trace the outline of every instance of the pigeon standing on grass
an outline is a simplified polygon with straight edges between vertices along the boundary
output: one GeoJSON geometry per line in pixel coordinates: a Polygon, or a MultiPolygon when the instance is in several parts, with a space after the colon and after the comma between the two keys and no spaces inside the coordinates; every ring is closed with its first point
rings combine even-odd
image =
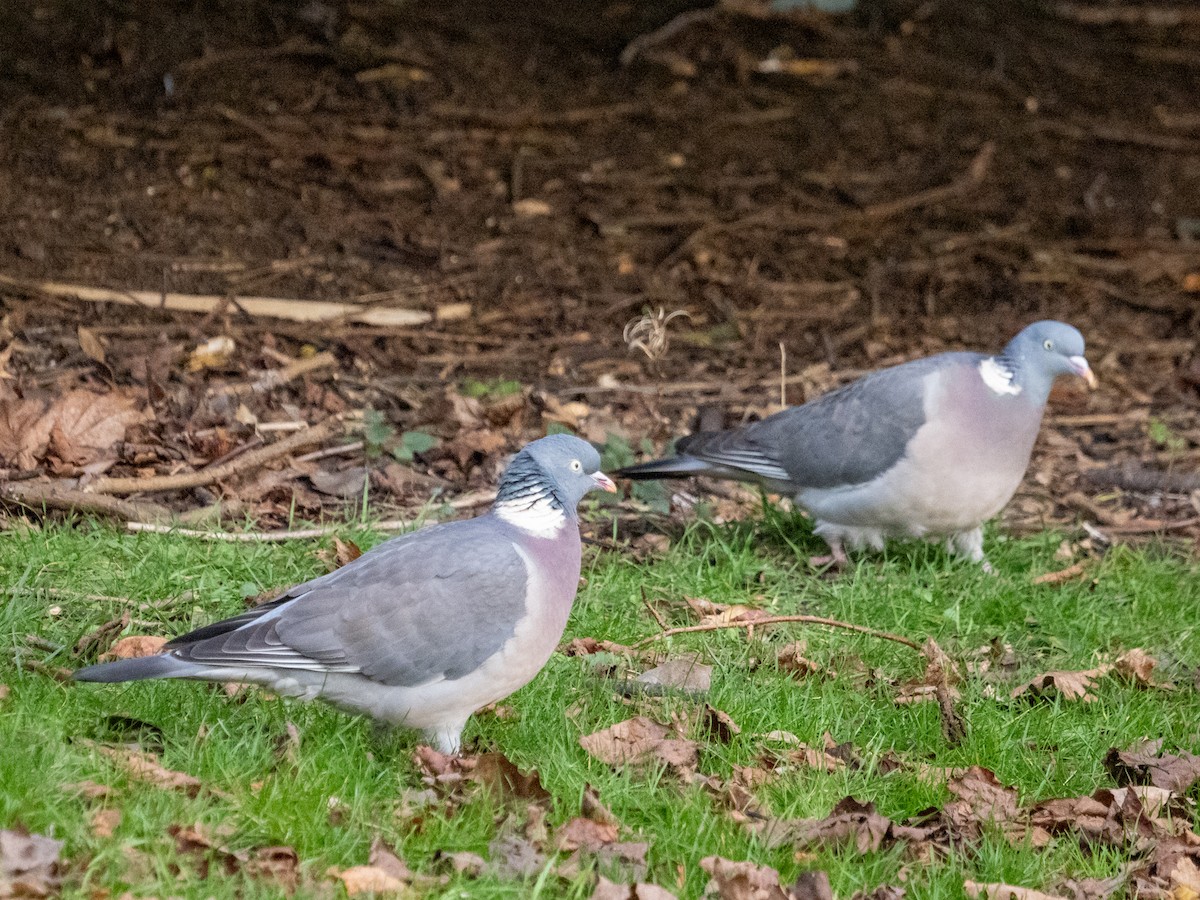
{"type": "Polygon", "coordinates": [[[827,542],[834,562],[845,563],[844,546],[882,548],[886,537],[945,537],[948,550],[962,554],[990,569],[983,552],[982,525],[1007,505],[1025,474],[1052,384],[1059,375],[1076,375],[1095,388],[1095,377],[1084,355],[1084,339],[1076,328],[1053,320],[1026,326],[996,357],[972,352],[949,352],[880,370],[818,398],[738,429],[694,434],[677,441],[677,456],[628,467],[615,474],[634,479],[675,478],[699,475],[758,483],[773,491],[790,494],[815,520],[814,531],[827,542]]]}
{"type": "Polygon", "coordinates": [[[615,490],[593,446],[573,436],[553,435],[530,443],[515,457],[501,478],[495,503],[487,514],[468,520],[444,524],[389,540],[340,569],[298,586],[272,602],[174,639],[158,655],[91,666],[74,674],[78,681],[115,682],[157,678],[256,683],[282,695],[323,699],[350,712],[367,714],[386,723],[420,729],[445,753],[458,753],[465,724],[473,712],[516,691],[539,673],[559,642],[576,594],[581,566],[581,545],[576,506],[593,489],[615,490]]]}

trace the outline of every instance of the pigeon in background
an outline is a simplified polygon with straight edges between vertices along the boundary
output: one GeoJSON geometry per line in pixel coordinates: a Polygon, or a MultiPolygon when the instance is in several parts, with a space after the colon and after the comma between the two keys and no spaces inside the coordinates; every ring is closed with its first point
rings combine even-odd
{"type": "Polygon", "coordinates": [[[634,479],[675,478],[701,475],[756,483],[793,497],[815,520],[814,531],[828,543],[834,563],[845,563],[845,546],[882,549],[886,538],[945,537],[948,548],[990,568],[983,551],[982,525],[1007,505],[1025,474],[1051,387],[1059,375],[1076,375],[1095,388],[1095,377],[1085,357],[1084,337],[1072,325],[1044,320],[1024,328],[997,356],[952,351],[877,371],[821,397],[740,428],[694,434],[677,441],[675,457],[627,467],[614,474],[634,479]]]}
{"type": "Polygon", "coordinates": [[[347,711],[366,714],[386,723],[419,729],[446,754],[459,752],[464,725],[473,712],[518,690],[539,672],[559,643],[576,594],[582,562],[577,505],[593,489],[615,491],[614,483],[600,471],[600,458],[591,444],[570,435],[554,435],[530,443],[517,454],[502,476],[492,510],[474,519],[443,524],[388,540],[343,567],[295,587],[274,601],[172,640],[159,655],[94,665],[74,673],[77,681],[116,682],[156,678],[256,683],[282,695],[325,700],[347,711]]]}

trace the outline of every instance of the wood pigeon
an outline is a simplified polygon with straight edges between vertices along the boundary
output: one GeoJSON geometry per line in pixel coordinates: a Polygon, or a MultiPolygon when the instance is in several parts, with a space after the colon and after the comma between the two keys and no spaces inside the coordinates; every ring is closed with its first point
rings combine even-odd
{"type": "Polygon", "coordinates": [[[1084,339],[1077,329],[1061,322],[1043,321],[1027,326],[996,356],[967,352],[945,353],[876,371],[821,397],[740,428],[694,434],[677,441],[677,456],[624,468],[615,474],[633,479],[674,478],[700,475],[758,483],[773,491],[790,494],[815,520],[814,531],[828,543],[834,562],[845,563],[844,546],[881,548],[888,537],[942,537],[950,551],[963,554],[992,571],[983,553],[982,524],[1003,509],[1024,477],[1052,383],[1059,375],[1078,375],[1095,388],[1095,377],[1084,355],[1084,339]]]}
{"type": "Polygon", "coordinates": [[[554,435],[530,443],[517,454],[500,479],[496,501],[488,513],[470,520],[446,523],[386,541],[342,568],[294,587],[278,599],[170,641],[161,654],[91,666],[74,673],[77,681],[116,682],[156,678],[255,683],[282,695],[325,700],[345,710],[369,715],[386,723],[419,729],[446,754],[459,752],[463,727],[473,712],[518,690],[539,672],[559,643],[576,594],[582,564],[577,504],[592,489],[617,490],[600,468],[600,457],[589,443],[569,435],[554,435]]]}

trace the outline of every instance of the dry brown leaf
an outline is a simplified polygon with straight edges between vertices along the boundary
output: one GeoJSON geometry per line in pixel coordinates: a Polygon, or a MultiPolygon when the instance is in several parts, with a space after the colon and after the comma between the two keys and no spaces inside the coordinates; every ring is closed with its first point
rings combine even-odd
{"type": "Polygon", "coordinates": [[[132,748],[107,746],[90,741],[78,742],[93,749],[115,761],[132,779],[167,789],[182,791],[191,797],[197,796],[202,789],[217,796],[228,796],[222,792],[203,785],[197,777],[181,772],[168,769],[161,765],[153,754],[132,748]]]}
{"type": "Polygon", "coordinates": [[[102,364],[106,362],[105,348],[100,338],[91,330],[81,325],[76,328],[80,346],[85,355],[93,360],[102,364]]]}
{"type": "Polygon", "coordinates": [[[1034,889],[999,883],[977,883],[966,879],[963,884],[964,891],[972,898],[983,898],[983,900],[1067,900],[1061,896],[1048,894],[1034,889]]]}
{"type": "Polygon", "coordinates": [[[749,861],[735,861],[716,856],[702,858],[699,865],[710,875],[710,881],[705,890],[705,896],[715,896],[723,900],[788,900],[788,895],[780,885],[778,872],[774,868],[749,861]]]}
{"type": "Polygon", "coordinates": [[[135,400],[130,396],[116,391],[100,394],[84,390],[74,390],[55,400],[40,421],[32,427],[36,432],[45,427],[47,438],[46,452],[50,452],[65,463],[82,465],[94,460],[111,449],[119,441],[124,439],[128,427],[144,420],[145,416],[137,409],[135,400]]]}
{"type": "Polygon", "coordinates": [[[1062,584],[1085,575],[1090,564],[1089,560],[1082,560],[1064,569],[1045,573],[1033,578],[1031,583],[1035,585],[1057,585],[1062,584]]]}
{"type": "Polygon", "coordinates": [[[741,729],[727,713],[706,703],[701,712],[701,729],[706,736],[721,743],[728,743],[737,735],[741,733],[741,729]]]}
{"type": "Polygon", "coordinates": [[[618,819],[601,801],[594,787],[589,784],[585,784],[581,802],[581,813],[585,816],[596,821],[609,824],[619,825],[618,819]]]}
{"type": "Polygon", "coordinates": [[[1104,759],[1104,765],[1118,785],[1150,785],[1183,795],[1188,793],[1196,782],[1200,780],[1200,756],[1184,751],[1178,754],[1160,754],[1153,752],[1142,752],[1133,750],[1121,751],[1116,748],[1110,748],[1104,759]]]}
{"type": "Polygon", "coordinates": [[[1104,664],[1092,669],[1081,671],[1052,671],[1041,674],[1015,688],[1011,693],[1011,698],[1016,699],[1025,696],[1032,698],[1051,698],[1057,695],[1066,700],[1081,700],[1085,702],[1092,702],[1097,698],[1090,692],[1096,680],[1112,671],[1112,665],[1104,664]]]}
{"type": "Polygon", "coordinates": [[[243,870],[249,877],[274,881],[280,884],[289,895],[297,890],[299,883],[299,858],[295,850],[287,846],[272,846],[256,849],[244,864],[243,870]]]}
{"type": "Polygon", "coordinates": [[[549,801],[550,795],[541,784],[536,768],[525,774],[502,754],[495,752],[474,757],[468,755],[452,756],[422,745],[414,752],[414,761],[423,774],[424,783],[455,793],[461,792],[466,785],[475,785],[490,793],[502,803],[518,801],[545,803],[549,801]]]}
{"type": "Polygon", "coordinates": [[[642,684],[655,685],[688,693],[699,694],[707,692],[711,685],[712,666],[700,663],[697,656],[688,656],[668,660],[638,676],[635,681],[642,684]]]}
{"type": "Polygon", "coordinates": [[[598,879],[595,889],[589,900],[677,900],[676,895],[659,886],[642,882],[627,884],[613,882],[601,875],[598,879]]]}
{"type": "Polygon", "coordinates": [[[11,691],[10,687],[6,684],[0,683],[0,702],[5,701],[10,695],[11,691]]]}
{"type": "Polygon", "coordinates": [[[20,471],[26,471],[36,467],[38,459],[48,443],[51,425],[43,414],[46,405],[40,400],[31,398],[22,399],[5,398],[0,400],[0,456],[7,464],[20,471]]]}
{"type": "Polygon", "coordinates": [[[88,799],[104,799],[112,795],[114,791],[110,786],[101,784],[88,780],[63,784],[61,787],[64,792],[77,794],[88,799]]]}
{"type": "Polygon", "coordinates": [[[107,651],[99,656],[99,661],[103,662],[107,661],[145,657],[158,654],[169,640],[164,637],[141,635],[130,635],[115,641],[107,651]]]}
{"type": "MultiPolygon", "coordinates": [[[[829,878],[827,873],[821,870],[809,870],[799,874],[796,880],[788,890],[789,900],[833,900],[833,895],[829,878]]],[[[887,886],[883,886],[867,896],[872,900],[885,900],[879,893],[887,886]]],[[[898,896],[889,896],[886,900],[899,900],[905,892],[900,888],[898,896]]],[[[867,900],[856,893],[854,900],[867,900]]]]}
{"type": "Polygon", "coordinates": [[[1115,662],[1116,672],[1142,686],[1154,686],[1153,673],[1158,665],[1158,660],[1139,648],[1134,648],[1119,656],[1115,662]]]}
{"type": "Polygon", "coordinates": [[[111,838],[122,819],[121,810],[114,808],[102,808],[94,811],[89,820],[92,833],[96,838],[111,838]]]}
{"type": "Polygon", "coordinates": [[[808,658],[804,655],[807,651],[807,643],[801,640],[787,644],[778,651],[776,655],[777,664],[781,670],[791,675],[795,678],[801,679],[821,673],[822,669],[820,664],[808,658]]]}
{"type": "Polygon", "coordinates": [[[675,767],[693,767],[697,764],[699,745],[692,741],[677,737],[671,728],[644,716],[638,716],[592,734],[580,737],[580,744],[590,755],[609,765],[636,764],[659,760],[675,767]]]}
{"type": "Polygon", "coordinates": [[[405,882],[411,882],[414,876],[404,861],[380,839],[376,838],[373,842],[369,852],[368,865],[379,869],[392,877],[405,882]]]}
{"type": "Polygon", "coordinates": [[[489,869],[498,876],[504,878],[527,878],[539,874],[546,864],[545,855],[530,841],[522,835],[509,833],[500,835],[489,843],[489,869]]]}
{"type": "Polygon", "coordinates": [[[570,851],[581,849],[593,851],[605,845],[617,842],[619,835],[619,828],[616,824],[606,823],[583,817],[576,817],[563,824],[555,835],[554,845],[558,850],[570,851]]]}
{"type": "Polygon", "coordinates": [[[335,875],[342,883],[347,895],[353,897],[367,894],[397,896],[412,893],[404,882],[380,868],[375,866],[366,865],[351,867],[335,875]]]}
{"type": "Polygon", "coordinates": [[[0,897],[25,897],[36,898],[47,897],[56,893],[59,882],[59,858],[64,842],[41,835],[18,830],[0,829],[0,897]]]}
{"type": "Polygon", "coordinates": [[[198,372],[208,369],[221,368],[228,364],[236,348],[234,341],[227,336],[222,335],[210,339],[198,345],[190,352],[185,364],[185,369],[189,372],[198,372]]]}

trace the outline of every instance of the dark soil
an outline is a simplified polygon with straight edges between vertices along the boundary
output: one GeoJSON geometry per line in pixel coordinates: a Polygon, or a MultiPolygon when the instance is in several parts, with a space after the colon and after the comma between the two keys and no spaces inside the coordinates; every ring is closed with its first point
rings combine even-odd
{"type": "MultiPolygon", "coordinates": [[[[409,2],[109,2],[16,0],[0,10],[0,266],[6,370],[13,392],[131,389],[149,406],[153,421],[110,461],[113,475],[194,470],[260,438],[211,392],[315,349],[333,351],[337,366],[249,398],[247,411],[260,422],[315,419],[374,407],[397,432],[420,427],[450,442],[414,467],[458,487],[486,485],[490,459],[561,418],[601,441],[609,431],[661,441],[690,427],[698,407],[715,407],[733,421],[779,402],[780,344],[786,349],[787,399],[794,403],[855,372],[948,347],[998,348],[1025,322],[1059,317],[1084,329],[1102,390],[1059,392],[1029,485],[1009,514],[1015,524],[1078,518],[1138,533],[1196,516],[1194,497],[1174,483],[1119,495],[1117,465],[1134,457],[1153,470],[1193,472],[1200,457],[1200,112],[1200,17],[1180,4],[1180,23],[1145,21],[1138,4],[1038,4],[1016,0],[871,2],[847,17],[766,15],[753,7],[714,9],[651,41],[625,66],[622,50],[686,10],[686,4],[409,2]],[[245,296],[346,300],[437,311],[467,301],[469,317],[406,329],[254,319],[236,305],[245,296]],[[231,301],[209,316],[154,312],[46,295],[37,282],[228,296],[231,301]],[[448,411],[467,379],[520,381],[524,408],[498,412],[487,396],[474,421],[448,411]],[[657,310],[687,312],[666,325],[669,344],[653,358],[625,342],[625,324],[657,310]],[[235,338],[237,353],[217,367],[188,373],[182,362],[196,345],[221,334],[235,338]],[[81,348],[79,325],[106,344],[102,363],[81,348]],[[456,435],[492,428],[504,439],[453,445],[456,435]]],[[[278,522],[298,487],[263,489],[256,516],[278,522]]],[[[317,515],[332,495],[304,489],[298,511],[317,515]]],[[[178,492],[165,499],[179,509],[211,498],[178,492]]]]}

